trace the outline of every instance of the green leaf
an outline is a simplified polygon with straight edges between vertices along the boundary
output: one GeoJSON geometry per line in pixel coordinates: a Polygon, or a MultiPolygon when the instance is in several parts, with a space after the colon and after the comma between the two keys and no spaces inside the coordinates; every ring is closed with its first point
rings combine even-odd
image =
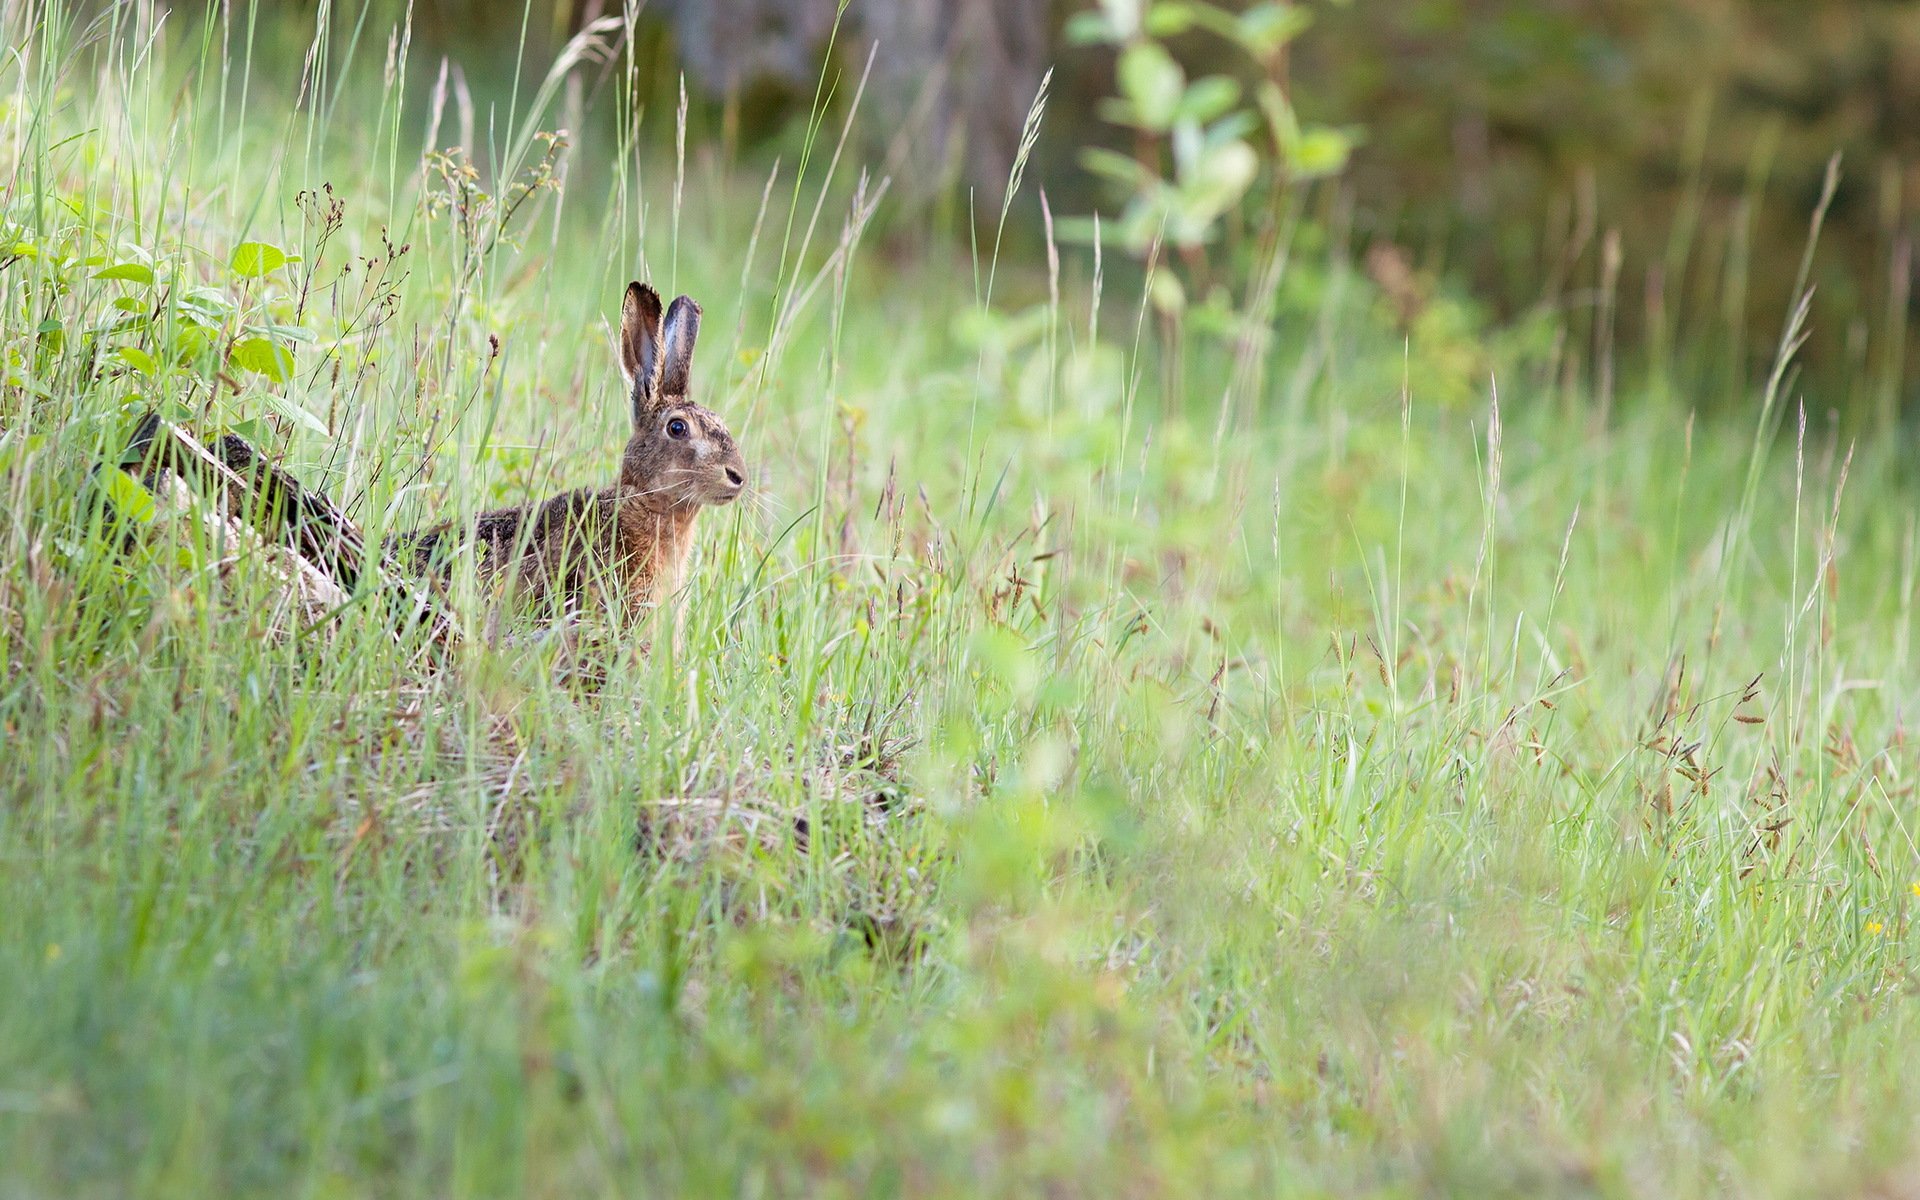
{"type": "Polygon", "coordinates": [[[1288,149],[1288,165],[1296,177],[1303,179],[1320,178],[1339,173],[1346,166],[1353,147],[1353,140],[1345,134],[1332,128],[1317,127],[1305,131],[1288,149]]]}
{"type": "Polygon", "coordinates": [[[1241,200],[1257,175],[1259,159],[1252,148],[1242,141],[1206,148],[1198,155],[1191,169],[1183,174],[1179,191],[1179,202],[1169,234],[1179,244],[1197,244],[1206,240],[1214,223],[1241,200]]]}
{"type": "Polygon", "coordinates": [[[1116,97],[1106,97],[1099,100],[1096,110],[1099,116],[1104,120],[1117,125],[1132,126],[1137,124],[1135,109],[1130,101],[1116,97]]]}
{"type": "Polygon", "coordinates": [[[1091,147],[1082,151],[1081,160],[1084,167],[1091,173],[1113,180],[1129,187],[1139,187],[1153,178],[1152,173],[1135,159],[1111,150],[1097,147],[1091,147]]]}
{"type": "Polygon", "coordinates": [[[1240,110],[1231,113],[1206,128],[1202,141],[1204,146],[1211,147],[1245,139],[1260,128],[1260,118],[1248,110],[1240,110]]]}
{"type": "Polygon", "coordinates": [[[267,441],[272,435],[272,430],[256,417],[237,421],[225,426],[225,431],[236,435],[252,443],[258,444],[267,441]]]}
{"type": "Polygon", "coordinates": [[[277,382],[284,382],[292,375],[295,363],[292,351],[264,337],[252,337],[240,341],[233,348],[230,358],[234,365],[244,370],[263,375],[277,382]]]}
{"type": "Polygon", "coordinates": [[[1241,93],[1239,82],[1224,76],[1210,76],[1196,81],[1187,88],[1178,108],[1177,119],[1206,124],[1227,113],[1239,100],[1241,93]]]}
{"type": "Polygon", "coordinates": [[[36,332],[41,335],[50,335],[62,333],[64,329],[64,323],[54,317],[40,321],[36,328],[36,332]]]}
{"type": "Polygon", "coordinates": [[[1256,5],[1242,13],[1237,20],[1238,33],[1237,40],[1255,57],[1266,57],[1278,51],[1296,38],[1310,26],[1312,19],[1311,11],[1294,4],[1270,2],[1256,5]]]}
{"type": "Polygon", "coordinates": [[[274,412],[311,432],[324,437],[330,435],[330,430],[320,418],[302,406],[285,397],[270,393],[266,395],[267,404],[274,412]]]}
{"type": "Polygon", "coordinates": [[[124,470],[109,470],[104,473],[105,482],[104,489],[107,497],[121,515],[144,524],[151,524],[157,512],[156,498],[139,480],[124,470]]]}
{"type": "Polygon", "coordinates": [[[1072,45],[1090,45],[1107,43],[1119,40],[1116,31],[1110,22],[1103,14],[1092,12],[1083,12],[1074,15],[1067,23],[1064,31],[1067,42],[1072,45]]]}
{"type": "Polygon", "coordinates": [[[312,331],[300,326],[264,323],[248,327],[248,332],[271,338],[279,342],[290,343],[313,344],[319,339],[312,331]]]}
{"type": "Polygon", "coordinates": [[[1150,9],[1145,19],[1145,29],[1149,35],[1162,38],[1182,34],[1192,28],[1196,21],[1194,6],[1175,0],[1158,0],[1150,9]]]}
{"type": "Polygon", "coordinates": [[[152,356],[145,350],[135,346],[122,346],[115,349],[115,356],[135,369],[150,377],[158,374],[158,365],[152,356]]]}
{"type": "Polygon", "coordinates": [[[193,324],[185,324],[178,327],[171,341],[170,348],[173,361],[178,365],[186,366],[206,351],[211,343],[211,339],[203,329],[193,324]]]}
{"type": "Polygon", "coordinates": [[[122,280],[145,285],[152,285],[155,277],[151,268],[139,263],[126,262],[107,267],[95,273],[93,278],[99,280],[122,280]]]}
{"type": "Polygon", "coordinates": [[[233,309],[233,302],[221,292],[212,289],[195,288],[178,299],[178,310],[183,317],[206,330],[219,330],[233,309]]]}
{"type": "Polygon", "coordinates": [[[1172,124],[1185,91],[1185,74],[1167,51],[1154,43],[1135,43],[1124,51],[1117,66],[1117,81],[1122,93],[1132,106],[1134,124],[1150,131],[1164,131],[1172,124]]]}
{"type": "Polygon", "coordinates": [[[234,249],[229,265],[233,273],[244,278],[261,278],[290,263],[299,261],[297,257],[274,245],[263,242],[252,241],[242,243],[234,249]]]}

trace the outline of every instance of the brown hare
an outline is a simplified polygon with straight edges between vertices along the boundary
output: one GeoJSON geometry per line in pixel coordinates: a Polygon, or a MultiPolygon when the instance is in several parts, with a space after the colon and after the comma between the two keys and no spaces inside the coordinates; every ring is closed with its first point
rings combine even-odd
{"type": "Polygon", "coordinates": [[[455,543],[475,545],[482,579],[504,578],[524,597],[559,610],[577,610],[608,592],[615,606],[633,616],[679,587],[691,546],[694,521],[702,507],[729,504],[741,495],[746,482],[743,460],[728,429],[716,414],[688,400],[690,368],[702,309],[686,295],[675,299],[663,318],[660,297],[649,285],[630,283],[623,304],[619,351],[632,413],[632,434],[624,449],[617,482],[608,488],[572,490],[544,502],[486,512],[457,540],[450,524],[401,536],[400,545],[421,571],[445,569],[445,547],[455,543]]]}

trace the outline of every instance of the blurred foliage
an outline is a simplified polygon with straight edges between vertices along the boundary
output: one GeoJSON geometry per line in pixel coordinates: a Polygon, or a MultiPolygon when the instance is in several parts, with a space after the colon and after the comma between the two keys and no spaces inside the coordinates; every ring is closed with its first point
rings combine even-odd
{"type": "MultiPolygon", "coordinates": [[[[1909,398],[1912,242],[1920,194],[1920,4],[1866,0],[1219,0],[1229,15],[1275,21],[1276,54],[1246,70],[1245,49],[1191,16],[1196,6],[1089,0],[802,0],[657,0],[639,8],[641,86],[655,112],[672,113],[682,70],[693,98],[693,130],[736,147],[793,139],[820,92],[840,112],[860,93],[859,155],[899,181],[897,195],[920,200],[956,193],[985,222],[997,213],[1043,73],[1056,72],[1032,172],[1064,212],[1105,203],[1123,159],[1147,166],[1151,155],[1110,117],[1176,81],[1188,106],[1229,106],[1202,126],[1262,113],[1267,87],[1324,129],[1363,132],[1350,173],[1352,233],[1361,246],[1384,245],[1418,277],[1462,279],[1502,319],[1544,309],[1569,323],[1569,370],[1595,371],[1598,357],[1644,348],[1655,370],[1696,395],[1736,394],[1774,354],[1828,159],[1842,155],[1842,174],[1816,261],[1810,361],[1823,373],[1834,406],[1890,415],[1909,398]],[[1165,10],[1150,39],[1093,32],[1118,12],[1165,10]]],[[[471,0],[429,0],[414,13],[424,40],[511,53],[521,37],[550,44],[617,7],[608,0],[570,0],[530,13],[471,0]]],[[[1229,191],[1269,192],[1278,172],[1246,179],[1242,154],[1215,153],[1229,191]]],[[[1109,216],[1149,220],[1148,180],[1131,179],[1109,216]]],[[[1163,202],[1182,190],[1171,128],[1164,134],[1163,202]]]]}
{"type": "Polygon", "coordinates": [[[1132,254],[1142,255],[1163,240],[1189,256],[1214,239],[1219,223],[1262,182],[1270,189],[1339,173],[1351,150],[1350,137],[1332,128],[1302,126],[1282,85],[1287,50],[1308,22],[1304,9],[1268,0],[1238,12],[1185,0],[1103,0],[1098,9],[1077,15],[1067,31],[1074,41],[1114,48],[1116,92],[1099,106],[1104,119],[1129,131],[1134,141],[1131,156],[1092,146],[1080,156],[1085,168],[1121,189],[1126,207],[1113,228],[1114,238],[1132,254]],[[1168,40],[1192,32],[1207,34],[1225,53],[1207,64],[1227,70],[1190,78],[1169,48],[1168,40]],[[1252,78],[1249,84],[1229,71],[1236,65],[1252,78]]]}
{"type": "MultiPolygon", "coordinates": [[[[1736,395],[1774,354],[1829,158],[1840,153],[1843,168],[1816,262],[1809,357],[1831,406],[1889,416],[1909,398],[1912,244],[1920,187],[1920,5],[1873,0],[1408,0],[1290,5],[1238,0],[1220,6],[1279,32],[1269,59],[1195,20],[1196,5],[980,0],[954,20],[947,42],[883,37],[881,54],[917,78],[940,80],[963,54],[974,91],[880,95],[884,128],[912,130],[911,113],[936,110],[945,172],[919,174],[963,183],[997,200],[1042,63],[1059,64],[1036,172],[1065,205],[1092,203],[1125,170],[1118,216],[1136,244],[1146,223],[1166,219],[1199,239],[1219,215],[1216,193],[1259,190],[1304,172],[1249,174],[1232,149],[1193,153],[1209,136],[1179,138],[1115,110],[1158,90],[1190,109],[1220,107],[1201,128],[1224,122],[1229,141],[1251,115],[1273,112],[1272,97],[1322,123],[1327,151],[1345,150],[1333,126],[1365,131],[1350,177],[1357,237],[1404,252],[1423,274],[1462,278],[1504,318],[1543,308],[1570,324],[1568,370],[1598,372],[1598,358],[1636,349],[1695,396],[1736,395]],[[1231,186],[1183,186],[1178,146],[1189,144],[1188,177],[1205,157],[1231,186]],[[1116,34],[1115,19],[1158,12],[1158,26],[1116,34]],[[989,154],[956,151],[954,137],[994,148],[989,154]],[[1043,32],[1054,44],[1037,56],[1030,40],[1043,32]],[[1193,189],[1215,198],[1181,205],[1193,189]]],[[[897,6],[853,0],[847,18],[859,29],[862,10],[891,11],[897,6]]],[[[804,8],[793,0],[729,0],[763,10],[804,8]]]]}
{"type": "Polygon", "coordinates": [[[1920,6],[1883,0],[1400,0],[1319,9],[1320,24],[1295,57],[1295,83],[1303,107],[1363,125],[1369,138],[1354,167],[1367,233],[1411,244],[1423,264],[1468,273],[1480,292],[1513,309],[1539,301],[1580,314],[1601,307],[1581,301],[1607,287],[1607,235],[1619,235],[1618,307],[1623,336],[1642,335],[1657,355],[1699,334],[1733,332],[1750,359],[1772,355],[1829,158],[1842,155],[1842,173],[1817,262],[1813,352],[1853,381],[1837,401],[1891,403],[1903,369],[1901,347],[1910,319],[1911,244],[1920,188],[1920,6]]]}

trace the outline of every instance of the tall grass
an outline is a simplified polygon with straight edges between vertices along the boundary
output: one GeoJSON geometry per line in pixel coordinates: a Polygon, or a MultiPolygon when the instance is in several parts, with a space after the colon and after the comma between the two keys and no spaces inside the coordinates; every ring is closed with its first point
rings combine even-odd
{"type": "MultiPolygon", "coordinates": [[[[1917,1019],[1911,653],[1917,535],[1888,445],[1838,445],[1811,419],[1786,443],[1688,417],[1683,402],[1616,404],[1604,440],[1565,418],[1551,367],[1485,380],[1459,345],[1405,344],[1380,302],[1303,218],[1247,305],[1267,333],[1257,344],[1182,326],[1172,384],[1140,298],[1086,264],[987,259],[895,227],[892,259],[867,247],[884,185],[822,147],[824,98],[794,166],[726,162],[649,110],[614,22],[503,85],[420,60],[410,34],[322,6],[317,35],[276,12],[10,5],[0,118],[0,487],[0,1188],[17,1195],[720,1193],[1844,1194],[1912,1186],[1917,1019]],[[264,549],[96,473],[147,406],[244,427],[375,533],[609,477],[626,427],[608,325],[625,279],[665,271],[708,309],[696,380],[755,466],[757,502],[704,517],[691,585],[645,625],[573,642],[488,610],[469,569],[452,591],[472,627],[455,661],[436,667],[363,596],[335,611],[298,604],[264,549]]],[[[1799,411],[1786,354],[1761,419],[1799,411]]]]}

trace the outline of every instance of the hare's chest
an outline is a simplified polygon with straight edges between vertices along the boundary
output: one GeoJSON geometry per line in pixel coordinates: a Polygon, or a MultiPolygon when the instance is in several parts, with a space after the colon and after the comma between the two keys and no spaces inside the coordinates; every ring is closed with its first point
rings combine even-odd
{"type": "Polygon", "coordinates": [[[652,582],[653,600],[660,601],[678,592],[685,583],[692,544],[692,537],[683,535],[661,544],[657,558],[654,578],[652,582]]]}
{"type": "Polygon", "coordinates": [[[622,561],[625,598],[630,609],[663,602],[685,583],[692,542],[691,519],[637,513],[622,520],[622,561]]]}

